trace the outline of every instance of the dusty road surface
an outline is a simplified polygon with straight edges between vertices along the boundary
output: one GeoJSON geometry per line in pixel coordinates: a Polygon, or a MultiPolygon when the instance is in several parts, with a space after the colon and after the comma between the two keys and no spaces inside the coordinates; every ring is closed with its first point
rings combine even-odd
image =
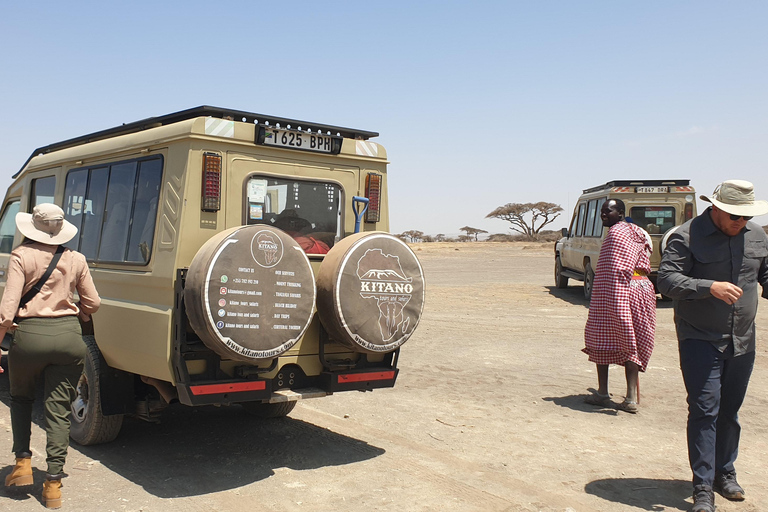
{"type": "MultiPolygon", "coordinates": [[[[552,245],[471,243],[463,244],[421,244],[414,247],[425,269],[428,302],[420,327],[402,349],[397,387],[368,393],[345,393],[301,403],[288,418],[264,422],[250,418],[237,407],[192,409],[176,405],[167,410],[159,426],[127,419],[119,438],[109,445],[70,448],[63,511],[365,511],[676,511],[690,508],[690,489],[684,433],[686,410],[683,386],[678,367],[671,304],[659,301],[656,347],[648,372],[641,376],[641,411],[636,415],[585,405],[582,397],[597,384],[594,368],[580,351],[587,309],[579,282],[564,290],[553,289],[552,245]]],[[[768,460],[768,303],[761,300],[756,368],[741,416],[744,429],[737,469],[748,498],[744,503],[730,503],[717,496],[719,512],[768,511],[768,460]]],[[[37,471],[33,493],[0,491],[0,510],[27,511],[42,510],[39,499],[44,473],[37,471]]],[[[9,465],[12,459],[7,376],[0,376],[0,452],[9,465]]],[[[34,466],[44,469],[44,438],[39,409],[33,429],[34,466]]],[[[609,371],[615,400],[620,400],[625,390],[622,368],[609,371]]],[[[0,479],[11,470],[2,462],[0,479]]]]}

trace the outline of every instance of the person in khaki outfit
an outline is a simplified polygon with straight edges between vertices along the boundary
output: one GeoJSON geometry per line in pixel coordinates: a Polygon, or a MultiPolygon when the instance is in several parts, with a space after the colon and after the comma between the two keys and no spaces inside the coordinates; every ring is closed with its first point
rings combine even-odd
{"type": "Polygon", "coordinates": [[[76,235],[77,228],[64,219],[63,209],[53,204],[45,203],[34,207],[32,214],[18,213],[16,217],[17,228],[27,239],[11,252],[5,291],[0,302],[0,339],[8,331],[13,331],[13,341],[8,356],[13,444],[16,461],[14,468],[5,481],[6,487],[33,485],[30,444],[32,407],[35,399],[35,380],[42,374],[44,381],[47,473],[42,496],[46,508],[61,507],[61,480],[69,442],[70,422],[70,404],[74,397],[77,384],[82,372],[86,349],[79,320],[90,321],[90,316],[100,307],[100,299],[93,283],[85,257],[81,253],[61,247],[76,235]],[[79,296],[79,303],[74,301],[75,290],[79,296]],[[56,257],[55,267],[48,269],[56,257]],[[42,281],[49,269],[51,273],[42,281]]]}

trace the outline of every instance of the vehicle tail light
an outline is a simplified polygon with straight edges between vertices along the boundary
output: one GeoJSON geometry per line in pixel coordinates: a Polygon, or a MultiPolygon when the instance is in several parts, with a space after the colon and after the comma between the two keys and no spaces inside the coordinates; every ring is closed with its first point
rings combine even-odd
{"type": "Polygon", "coordinates": [[[692,219],[693,215],[693,203],[686,203],[684,209],[684,218],[686,221],[692,219]]]}
{"type": "Polygon", "coordinates": [[[366,214],[365,222],[374,223],[380,221],[380,199],[381,183],[382,175],[374,173],[370,173],[366,175],[365,195],[369,200],[368,209],[366,214]]]}
{"type": "Polygon", "coordinates": [[[203,159],[202,194],[201,211],[213,212],[220,210],[221,181],[222,159],[220,155],[213,153],[203,153],[203,159]]]}

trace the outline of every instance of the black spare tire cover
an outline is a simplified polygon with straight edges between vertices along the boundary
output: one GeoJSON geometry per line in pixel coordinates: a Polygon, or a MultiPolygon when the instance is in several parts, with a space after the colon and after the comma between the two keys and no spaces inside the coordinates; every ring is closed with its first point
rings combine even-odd
{"type": "Polygon", "coordinates": [[[317,278],[318,311],[322,324],[334,340],[362,352],[377,353],[393,351],[407,341],[419,322],[423,310],[425,293],[423,270],[413,251],[401,240],[386,233],[372,232],[352,234],[334,245],[321,263],[317,278]]]}
{"type": "Polygon", "coordinates": [[[190,324],[205,345],[223,357],[248,362],[276,357],[296,344],[306,330],[312,318],[316,294],[315,280],[308,258],[294,239],[279,229],[264,224],[227,229],[208,240],[198,252],[190,265],[185,284],[184,299],[190,324]]]}

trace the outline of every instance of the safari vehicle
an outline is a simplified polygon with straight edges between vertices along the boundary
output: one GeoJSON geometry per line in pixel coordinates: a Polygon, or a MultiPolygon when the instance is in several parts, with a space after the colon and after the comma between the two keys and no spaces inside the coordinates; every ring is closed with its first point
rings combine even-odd
{"type": "Polygon", "coordinates": [[[600,214],[602,204],[608,199],[621,199],[625,204],[627,217],[649,233],[654,247],[650,260],[652,271],[649,277],[655,286],[661,255],[659,245],[665,233],[670,229],[696,216],[695,192],[688,180],[616,180],[584,190],[575,207],[570,227],[562,229],[562,238],[555,243],[555,284],[558,289],[568,287],[568,279],[584,281],[584,294],[588,301],[591,296],[595,269],[603,240],[607,231],[603,226],[600,214]]]}
{"type": "Polygon", "coordinates": [[[412,250],[388,231],[387,154],[382,146],[369,140],[378,133],[219,108],[204,106],[127,124],[36,149],[17,174],[4,199],[0,221],[0,272],[5,276],[12,248],[23,241],[14,224],[15,214],[47,201],[58,204],[80,232],[67,246],[86,255],[103,306],[83,329],[89,353],[72,408],[72,439],[84,445],[108,442],[117,436],[125,414],[155,422],[166,405],[177,401],[190,406],[239,404],[257,416],[272,417],[288,415],[299,399],[327,396],[334,392],[394,387],[400,347],[413,334],[423,310],[424,282],[422,269],[412,250]]]}

